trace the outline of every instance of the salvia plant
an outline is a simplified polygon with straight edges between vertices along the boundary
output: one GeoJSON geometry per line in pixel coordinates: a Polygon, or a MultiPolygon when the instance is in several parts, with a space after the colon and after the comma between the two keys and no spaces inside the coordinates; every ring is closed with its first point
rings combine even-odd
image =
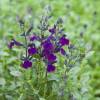
{"type": "MultiPolygon", "coordinates": [[[[67,100],[67,98],[69,98],[68,100],[76,100],[70,92],[69,90],[65,91],[67,86],[67,82],[68,78],[67,73],[72,68],[75,66],[79,66],[79,65],[84,57],[84,48],[82,51],[75,43],[74,45],[70,38],[71,37],[68,37],[63,26],[63,19],[60,17],[57,19],[53,25],[49,25],[51,24],[49,22],[52,16],[51,16],[49,11],[45,11],[47,12],[41,17],[39,25],[36,25],[38,26],[34,28],[33,24],[32,24],[26,29],[25,25],[25,21],[19,18],[18,21],[22,32],[20,35],[20,39],[21,37],[22,41],[18,41],[14,38],[12,38],[8,45],[9,48],[12,52],[15,47],[15,46],[20,49],[20,59],[19,57],[20,64],[20,68],[26,71],[31,70],[30,75],[31,73],[30,81],[31,79],[31,89],[29,90],[30,92],[32,88],[33,90],[33,92],[29,93],[32,100],[39,100],[39,96],[42,97],[43,100],[51,100],[52,97],[52,100],[67,100]],[[55,75],[57,76],[58,74],[62,76],[58,77],[55,77],[55,75]],[[56,83],[56,88],[58,88],[56,92],[55,85],[56,83]],[[67,95],[67,97],[66,98],[62,97],[64,96],[67,95]],[[35,89],[36,90],[35,93],[33,93],[35,89]],[[59,85],[62,84],[63,82],[63,85],[59,85]]],[[[80,41],[78,41],[78,44],[80,44],[80,41]]]]}

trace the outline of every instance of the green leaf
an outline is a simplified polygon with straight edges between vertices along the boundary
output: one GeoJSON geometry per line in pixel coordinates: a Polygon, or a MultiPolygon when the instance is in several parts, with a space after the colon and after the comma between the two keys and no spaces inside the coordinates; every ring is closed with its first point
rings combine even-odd
{"type": "Polygon", "coordinates": [[[0,51],[0,56],[9,56],[9,53],[2,51],[0,51]]]}
{"type": "Polygon", "coordinates": [[[13,97],[9,95],[5,95],[5,98],[8,100],[13,100],[14,98],[13,97]]]}
{"type": "Polygon", "coordinates": [[[0,85],[4,86],[6,83],[5,79],[1,77],[0,80],[0,85]]]}
{"type": "Polygon", "coordinates": [[[10,73],[12,76],[19,77],[22,75],[20,71],[11,71],[10,73]]]}
{"type": "Polygon", "coordinates": [[[95,51],[91,51],[87,53],[86,54],[85,58],[88,59],[92,57],[90,56],[94,56],[92,55],[96,52],[95,51]]]}
{"type": "Polygon", "coordinates": [[[48,81],[54,81],[58,82],[59,80],[60,79],[56,76],[58,75],[52,74],[51,73],[48,77],[48,81]]]}
{"type": "Polygon", "coordinates": [[[47,100],[41,97],[40,98],[39,100],[47,100]]]}

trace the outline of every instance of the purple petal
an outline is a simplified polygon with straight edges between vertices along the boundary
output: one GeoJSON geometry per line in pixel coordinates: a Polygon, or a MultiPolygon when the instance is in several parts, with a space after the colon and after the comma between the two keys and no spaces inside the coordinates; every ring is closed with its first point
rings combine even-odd
{"type": "Polygon", "coordinates": [[[57,42],[56,47],[54,51],[55,53],[60,52],[62,45],[58,43],[57,42]]]}
{"type": "Polygon", "coordinates": [[[22,44],[14,39],[13,40],[15,45],[18,46],[22,46],[22,44]]]}
{"type": "Polygon", "coordinates": [[[31,55],[33,55],[37,53],[37,49],[32,47],[31,46],[28,50],[28,54],[31,55]]]}
{"type": "Polygon", "coordinates": [[[55,67],[54,65],[48,65],[47,68],[47,72],[54,72],[56,68],[55,67]]]}
{"type": "Polygon", "coordinates": [[[46,50],[53,51],[54,49],[54,45],[49,41],[45,41],[43,44],[43,48],[46,50]]]}
{"type": "Polygon", "coordinates": [[[54,54],[50,54],[48,55],[47,56],[48,62],[52,62],[56,61],[56,56],[54,54]]]}
{"type": "Polygon", "coordinates": [[[28,60],[26,60],[22,63],[22,67],[26,69],[30,67],[32,67],[32,62],[28,60]]]}
{"type": "Polygon", "coordinates": [[[11,49],[12,49],[12,48],[14,45],[14,41],[12,41],[8,44],[8,48],[11,49]]]}
{"type": "Polygon", "coordinates": [[[69,45],[69,39],[66,39],[63,35],[60,39],[59,43],[63,46],[65,45],[69,45]]]}
{"type": "Polygon", "coordinates": [[[62,47],[60,50],[62,55],[66,55],[66,53],[64,49],[62,47]]]}
{"type": "Polygon", "coordinates": [[[49,28],[49,32],[53,34],[56,33],[56,29],[55,28],[51,28],[50,30],[49,28]]]}
{"type": "Polygon", "coordinates": [[[48,38],[48,40],[51,40],[56,41],[56,38],[52,35],[51,34],[48,38]]]}
{"type": "Polygon", "coordinates": [[[43,49],[42,54],[43,56],[48,57],[46,56],[50,54],[51,53],[47,50],[43,49]]]}
{"type": "Polygon", "coordinates": [[[30,36],[30,41],[32,41],[37,40],[37,36],[30,36]]]}

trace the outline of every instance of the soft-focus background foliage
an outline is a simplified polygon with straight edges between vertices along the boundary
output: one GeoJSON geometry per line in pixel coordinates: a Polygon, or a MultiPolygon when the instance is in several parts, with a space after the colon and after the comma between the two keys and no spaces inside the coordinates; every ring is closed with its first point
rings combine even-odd
{"type": "MultiPolygon", "coordinates": [[[[2,95],[6,95],[7,100],[18,100],[16,99],[11,99],[14,94],[15,98],[20,95],[19,94],[17,89],[16,89],[21,83],[21,78],[17,78],[17,74],[18,75],[20,76],[22,71],[20,72],[18,67],[19,63],[17,60],[18,60],[19,54],[15,53],[20,50],[16,49],[14,50],[16,51],[11,53],[8,49],[7,44],[9,40],[12,36],[16,37],[20,33],[20,29],[16,20],[16,17],[19,16],[23,18],[28,22],[28,20],[30,20],[32,16],[29,14],[33,14],[33,19],[36,19],[35,22],[36,23],[42,13],[45,6],[49,4],[50,6],[51,4],[52,10],[53,20],[55,21],[56,18],[60,16],[64,19],[64,25],[66,29],[66,33],[67,31],[71,37],[72,35],[73,41],[80,33],[84,33],[84,38],[86,42],[87,46],[87,48],[91,48],[91,52],[87,55],[87,59],[86,59],[82,62],[81,67],[82,67],[80,71],[81,83],[83,83],[84,90],[82,91],[86,91],[85,86],[90,88],[90,93],[87,93],[83,99],[78,99],[81,100],[91,100],[87,98],[92,96],[93,100],[100,100],[100,41],[100,0],[0,0],[0,95],[2,98],[1,100],[5,100],[2,95]],[[15,94],[10,91],[16,91],[16,93],[15,94]],[[88,87],[87,85],[87,81],[89,82],[88,87]],[[10,94],[13,93],[12,95],[10,94]]],[[[76,70],[76,74],[78,69],[72,70],[72,72],[76,70]]],[[[76,83],[72,83],[76,86],[77,86],[77,81],[76,83]]],[[[26,76],[29,73],[27,72],[26,76]]],[[[22,99],[17,99],[20,100],[22,99]]]]}

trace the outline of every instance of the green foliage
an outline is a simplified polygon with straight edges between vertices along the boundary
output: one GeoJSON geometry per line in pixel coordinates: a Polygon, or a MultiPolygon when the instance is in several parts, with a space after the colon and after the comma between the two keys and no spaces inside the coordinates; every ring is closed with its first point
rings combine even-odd
{"type": "MultiPolygon", "coordinates": [[[[22,0],[0,0],[0,100],[99,100],[100,98],[100,44],[100,17],[100,1],[98,0],[44,0],[26,0],[28,1],[22,0]],[[33,70],[25,70],[20,67],[20,63],[18,59],[20,54],[18,54],[19,50],[18,48],[15,49],[11,52],[7,47],[8,40],[14,37],[20,33],[17,22],[17,18],[15,17],[19,16],[23,18],[27,22],[26,27],[28,26],[28,22],[32,20],[33,19],[34,21],[34,28],[36,24],[37,26],[38,21],[34,19],[40,17],[41,13],[43,13],[43,8],[49,4],[50,4],[52,8],[52,15],[54,16],[51,21],[51,25],[55,20],[58,16],[59,16],[63,17],[65,30],[69,33],[68,35],[71,39],[73,43],[77,43],[81,41],[79,36],[81,32],[84,33],[83,38],[85,42],[86,53],[85,58],[82,62],[81,65],[78,65],[73,68],[69,71],[68,69],[67,73],[67,77],[65,79],[63,67],[64,68],[66,67],[61,65],[63,65],[63,57],[60,56],[60,59],[59,64],[57,69],[60,69],[60,74],[57,72],[48,75],[48,79],[43,79],[39,76],[39,81],[40,81],[39,85],[36,84],[37,82],[35,74],[35,63],[33,67],[33,70]],[[79,39],[77,40],[77,42],[75,38],[79,39]],[[31,11],[32,8],[32,13],[31,11]]],[[[81,44],[80,46],[80,52],[81,50],[84,54],[84,48],[81,48],[85,44],[81,44]]],[[[39,43],[37,43],[38,47],[39,43]]],[[[43,73],[40,74],[43,75],[43,73]]]]}

